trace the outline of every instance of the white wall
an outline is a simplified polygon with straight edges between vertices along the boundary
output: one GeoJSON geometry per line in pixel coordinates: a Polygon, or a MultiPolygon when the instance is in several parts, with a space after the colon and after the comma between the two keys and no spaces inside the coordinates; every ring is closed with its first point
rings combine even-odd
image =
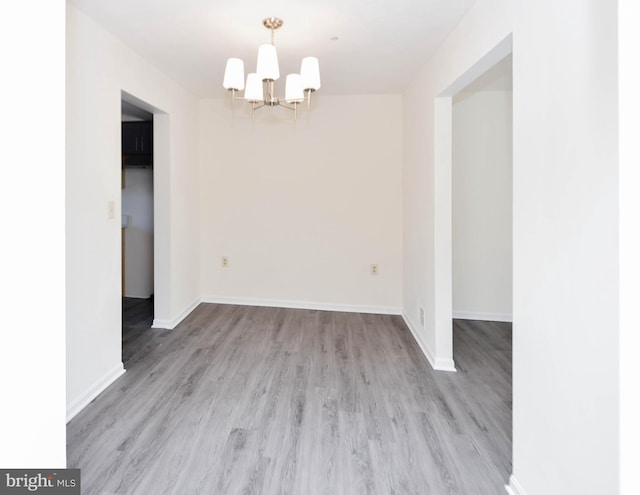
{"type": "Polygon", "coordinates": [[[511,321],[512,317],[512,92],[508,90],[483,90],[479,91],[465,91],[453,97],[452,202],[452,229],[453,317],[460,318],[499,321],[511,321]]]}
{"type": "Polygon", "coordinates": [[[121,151],[120,147],[122,90],[165,113],[157,115],[155,131],[162,137],[155,154],[155,198],[160,214],[156,214],[156,281],[163,293],[155,301],[155,318],[170,325],[199,301],[198,248],[198,199],[197,172],[198,120],[196,99],[75,8],[67,4],[67,66],[66,135],[67,155],[66,170],[67,300],[67,404],[69,417],[74,414],[122,372],[121,351],[121,244],[120,237],[121,151]],[[108,201],[115,201],[114,219],[108,219],[108,201]]]}
{"type": "Polygon", "coordinates": [[[446,185],[446,157],[441,142],[434,142],[434,136],[446,123],[446,111],[436,127],[436,108],[447,104],[435,96],[454,94],[472,73],[484,71],[500,41],[513,31],[514,206],[513,265],[514,368],[513,493],[532,495],[577,493],[591,495],[617,492],[618,360],[617,191],[616,6],[594,0],[519,2],[479,0],[405,93],[404,144],[404,229],[404,310],[425,347],[439,357],[450,350],[438,338],[437,296],[445,285],[439,278],[438,256],[446,250],[446,185]],[[425,329],[415,322],[421,305],[428,311],[425,329]]]}
{"type": "Polygon", "coordinates": [[[154,264],[153,255],[153,170],[149,168],[125,168],[123,172],[125,186],[122,190],[122,214],[127,216],[126,227],[123,232],[124,238],[124,296],[136,298],[149,298],[153,293],[154,286],[153,271],[154,264]]]}
{"type": "Polygon", "coordinates": [[[202,291],[204,300],[399,313],[401,305],[401,97],[397,95],[336,97],[318,94],[310,111],[302,110],[294,123],[293,114],[282,108],[261,108],[253,122],[244,102],[238,102],[231,110],[228,100],[210,100],[201,102],[202,291]],[[379,264],[379,276],[370,276],[371,263],[379,264]],[[229,268],[221,266],[221,256],[229,256],[229,268]]]}
{"type": "Polygon", "coordinates": [[[5,120],[1,140],[3,150],[1,207],[3,232],[0,261],[3,327],[0,348],[0,386],[2,393],[0,412],[0,467],[7,469],[66,468],[65,413],[65,299],[64,258],[65,254],[64,219],[64,3],[39,0],[35,2],[10,2],[3,4],[3,13],[0,19],[0,42],[3,47],[3,116],[5,120]]]}
{"type": "Polygon", "coordinates": [[[514,323],[514,475],[528,495],[578,493],[587,495],[617,493],[618,459],[618,261],[617,48],[617,13],[614,3],[591,0],[552,1],[521,2],[514,34],[514,323]]]}
{"type": "Polygon", "coordinates": [[[637,351],[640,346],[637,318],[637,308],[640,297],[640,257],[640,233],[638,229],[638,213],[640,209],[640,196],[638,192],[640,184],[640,150],[637,144],[637,117],[640,113],[640,94],[637,90],[640,85],[640,72],[637,62],[637,48],[640,44],[640,32],[637,28],[640,17],[640,5],[634,0],[620,0],[618,4],[619,82],[619,108],[620,178],[620,302],[620,391],[621,495],[636,495],[640,483],[637,474],[638,460],[637,449],[640,444],[640,401],[638,395],[638,382],[639,370],[637,351]]]}

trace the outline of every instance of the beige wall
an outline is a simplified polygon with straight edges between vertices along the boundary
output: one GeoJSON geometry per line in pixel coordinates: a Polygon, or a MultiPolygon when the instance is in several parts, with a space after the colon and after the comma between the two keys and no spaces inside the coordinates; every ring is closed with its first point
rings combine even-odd
{"type": "Polygon", "coordinates": [[[302,109],[295,123],[291,112],[281,108],[264,108],[257,111],[255,121],[251,120],[246,103],[237,102],[232,110],[227,100],[207,100],[200,104],[202,235],[202,292],[204,300],[213,301],[401,313],[401,97],[395,95],[339,97],[317,95],[311,112],[302,109]],[[374,263],[379,265],[379,276],[370,276],[370,266],[374,263]],[[221,256],[229,256],[229,268],[221,266],[221,256]]]}

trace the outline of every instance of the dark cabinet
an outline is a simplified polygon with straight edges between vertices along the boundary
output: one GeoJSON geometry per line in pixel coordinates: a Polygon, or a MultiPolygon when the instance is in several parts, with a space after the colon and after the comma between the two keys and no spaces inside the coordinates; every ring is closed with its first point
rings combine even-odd
{"type": "Polygon", "coordinates": [[[141,121],[139,122],[122,122],[122,158],[123,166],[151,166],[153,162],[153,122],[141,121]]]}

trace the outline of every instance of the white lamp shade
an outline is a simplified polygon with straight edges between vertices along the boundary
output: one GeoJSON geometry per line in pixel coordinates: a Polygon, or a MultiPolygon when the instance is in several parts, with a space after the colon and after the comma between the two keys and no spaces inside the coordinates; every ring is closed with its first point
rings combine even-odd
{"type": "Polygon", "coordinates": [[[262,81],[257,73],[250,73],[247,77],[245,94],[244,98],[250,102],[259,102],[263,101],[263,88],[262,81]]]}
{"type": "Polygon", "coordinates": [[[257,67],[256,71],[261,80],[271,79],[272,80],[278,80],[280,76],[278,62],[276,47],[270,44],[260,45],[258,52],[257,67]]]}
{"type": "Polygon", "coordinates": [[[304,91],[309,89],[316,90],[320,89],[321,85],[318,59],[315,57],[305,57],[302,61],[300,74],[304,91]]]}
{"type": "Polygon", "coordinates": [[[242,60],[237,58],[229,58],[226,64],[223,83],[223,87],[226,89],[231,89],[240,91],[244,89],[244,64],[242,60]]]}
{"type": "Polygon", "coordinates": [[[304,101],[304,96],[303,89],[301,81],[301,75],[293,73],[286,76],[285,97],[286,102],[291,103],[299,103],[304,101]]]}

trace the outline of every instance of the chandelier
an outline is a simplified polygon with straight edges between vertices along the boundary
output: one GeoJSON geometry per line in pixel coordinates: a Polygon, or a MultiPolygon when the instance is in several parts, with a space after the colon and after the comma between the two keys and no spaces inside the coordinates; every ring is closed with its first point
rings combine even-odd
{"type": "Polygon", "coordinates": [[[291,73],[286,76],[284,102],[274,95],[275,82],[280,76],[276,47],[274,43],[275,30],[279,29],[283,23],[281,19],[274,17],[270,17],[263,20],[263,25],[271,31],[271,44],[264,44],[259,47],[256,72],[247,74],[246,87],[244,80],[244,62],[238,58],[228,58],[226,65],[223,83],[223,87],[231,92],[232,103],[236,98],[236,93],[245,89],[244,98],[251,106],[253,119],[256,110],[265,106],[280,106],[294,111],[294,119],[297,118],[297,106],[306,100],[309,109],[311,98],[311,93],[321,88],[318,59],[314,57],[306,57],[302,59],[300,74],[291,73]]]}

